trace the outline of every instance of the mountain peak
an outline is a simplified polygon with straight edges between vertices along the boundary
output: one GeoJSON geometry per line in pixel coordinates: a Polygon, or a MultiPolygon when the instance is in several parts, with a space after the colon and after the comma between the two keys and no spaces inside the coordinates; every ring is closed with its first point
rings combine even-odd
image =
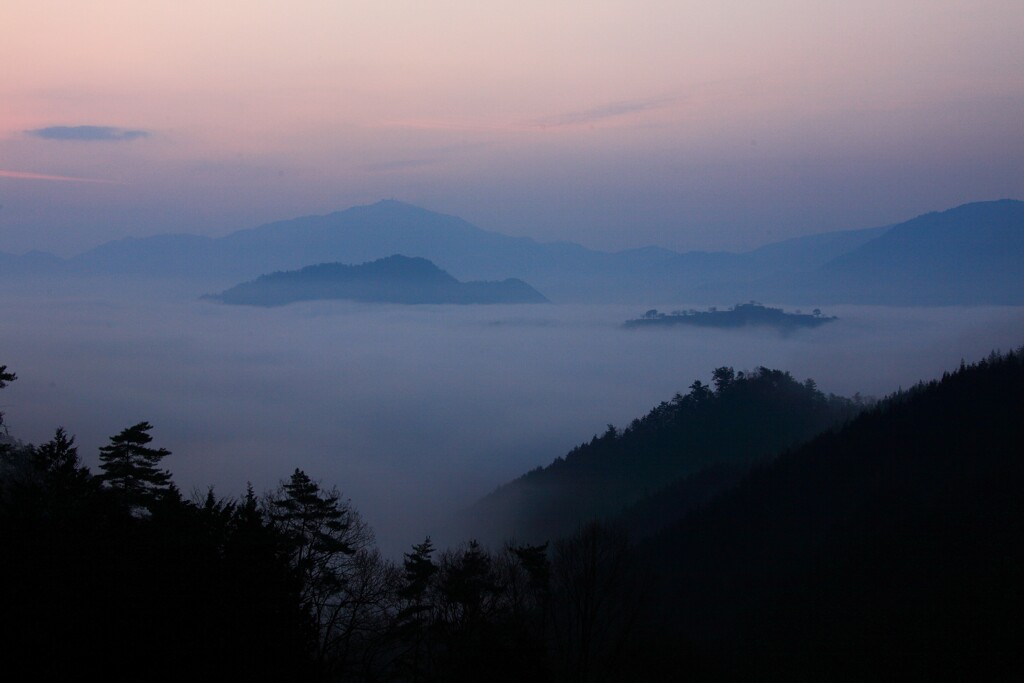
{"type": "Polygon", "coordinates": [[[338,213],[349,213],[379,215],[425,216],[440,217],[461,220],[451,216],[433,211],[417,205],[394,199],[382,199],[372,203],[354,206],[338,213]]]}

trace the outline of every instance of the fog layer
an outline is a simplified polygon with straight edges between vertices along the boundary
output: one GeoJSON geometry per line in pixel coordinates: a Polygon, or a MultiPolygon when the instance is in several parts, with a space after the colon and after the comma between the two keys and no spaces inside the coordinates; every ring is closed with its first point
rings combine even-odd
{"type": "Polygon", "coordinates": [[[1007,349],[1024,343],[1024,312],[1017,307],[925,308],[832,307],[823,312],[840,316],[836,323],[786,336],[762,328],[734,331],[685,328],[625,330],[620,323],[643,312],[635,307],[564,305],[480,306],[387,306],[318,301],[275,309],[237,308],[180,297],[154,302],[129,293],[117,298],[70,293],[24,294],[0,302],[0,361],[20,376],[1,397],[11,435],[31,443],[47,440],[58,425],[76,435],[86,463],[95,466],[97,448],[121,429],[144,419],[154,423],[155,443],[174,452],[165,462],[185,494],[214,485],[220,494],[238,495],[249,480],[259,492],[274,486],[297,466],[329,486],[336,484],[375,529],[383,551],[395,555],[429,533],[438,533],[449,514],[500,484],[558,456],[611,423],[621,427],[723,364],[744,370],[762,365],[791,371],[799,379],[814,378],[823,392],[880,396],[1001,348],[1007,349]]]}

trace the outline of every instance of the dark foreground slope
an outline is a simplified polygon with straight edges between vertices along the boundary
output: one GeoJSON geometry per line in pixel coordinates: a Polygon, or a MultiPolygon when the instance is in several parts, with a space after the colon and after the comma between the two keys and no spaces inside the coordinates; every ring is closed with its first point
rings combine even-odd
{"type": "MultiPolygon", "coordinates": [[[[412,548],[399,566],[379,557],[366,524],[335,489],[323,489],[298,468],[278,489],[261,497],[184,499],[159,464],[171,453],[149,446],[148,422],[125,429],[100,450],[99,474],[82,465],[72,438],[59,428],[51,442],[29,447],[0,438],[0,654],[9,680],[567,681],[744,680],[1021,680],[1024,625],[1024,506],[1020,494],[1024,478],[1024,350],[985,361],[891,398],[839,428],[760,466],[708,504],[636,547],[614,528],[591,524],[549,545],[510,544],[492,552],[474,542],[438,553],[428,539],[412,548]]],[[[785,417],[770,408],[800,397],[785,373],[760,371],[747,380],[721,369],[713,392],[702,385],[629,427],[638,435],[647,421],[721,403],[748,420],[785,417]],[[776,397],[756,418],[757,392],[776,397]]],[[[0,365],[0,388],[16,378],[0,365]]]]}
{"type": "Polygon", "coordinates": [[[709,678],[833,680],[973,680],[1014,679],[1023,672],[1020,644],[1024,631],[1024,462],[1024,356],[1019,352],[989,359],[887,400],[835,433],[829,433],[753,472],[740,486],[640,547],[639,556],[656,567],[661,581],[652,590],[663,609],[657,636],[675,644],[664,663],[709,678]]]}
{"type": "Polygon", "coordinates": [[[389,257],[358,265],[327,263],[292,271],[272,273],[233,287],[219,295],[208,297],[229,304],[268,306],[277,306],[299,301],[337,299],[367,302],[414,304],[464,304],[543,303],[548,300],[522,280],[508,279],[498,282],[461,282],[426,259],[394,255],[389,257]]]}
{"type": "MultiPolygon", "coordinates": [[[[696,504],[730,483],[753,462],[781,452],[854,415],[860,406],[851,400],[821,394],[810,380],[801,384],[788,373],[764,368],[746,374],[722,367],[714,372],[714,388],[695,381],[686,397],[679,394],[620,431],[609,425],[608,430],[543,468],[539,468],[502,487],[474,505],[463,517],[472,532],[480,537],[499,540],[510,536],[537,542],[571,533],[579,523],[595,518],[611,518],[633,504],[653,498],[658,491],[687,477],[693,478],[684,486],[696,504]]],[[[634,518],[649,518],[648,512],[634,518]]]]}

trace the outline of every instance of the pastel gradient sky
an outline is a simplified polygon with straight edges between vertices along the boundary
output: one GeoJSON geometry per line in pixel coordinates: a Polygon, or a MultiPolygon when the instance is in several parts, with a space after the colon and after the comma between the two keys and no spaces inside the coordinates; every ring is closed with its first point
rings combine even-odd
{"type": "Polygon", "coordinates": [[[260,223],[393,198],[461,216],[485,228],[547,240],[572,240],[597,248],[616,249],[655,244],[677,249],[741,249],[799,234],[886,224],[965,202],[1024,195],[1024,3],[1019,0],[674,0],[430,0],[237,0],[2,0],[0,21],[0,252],[42,249],[68,256],[110,239],[172,231],[218,235],[260,223]]]}

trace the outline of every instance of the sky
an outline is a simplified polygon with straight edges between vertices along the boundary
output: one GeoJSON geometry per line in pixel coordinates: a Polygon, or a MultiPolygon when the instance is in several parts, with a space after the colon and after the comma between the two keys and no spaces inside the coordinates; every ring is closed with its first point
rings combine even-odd
{"type": "Polygon", "coordinates": [[[1020,0],[713,0],[515,0],[375,0],[245,0],[3,0],[0,14],[0,252],[40,249],[69,256],[111,239],[168,232],[219,235],[278,219],[325,213],[390,197],[459,216],[485,229],[612,250],[655,244],[674,249],[746,249],[795,235],[888,224],[970,201],[1024,197],[1024,7],[1020,0]]]}

